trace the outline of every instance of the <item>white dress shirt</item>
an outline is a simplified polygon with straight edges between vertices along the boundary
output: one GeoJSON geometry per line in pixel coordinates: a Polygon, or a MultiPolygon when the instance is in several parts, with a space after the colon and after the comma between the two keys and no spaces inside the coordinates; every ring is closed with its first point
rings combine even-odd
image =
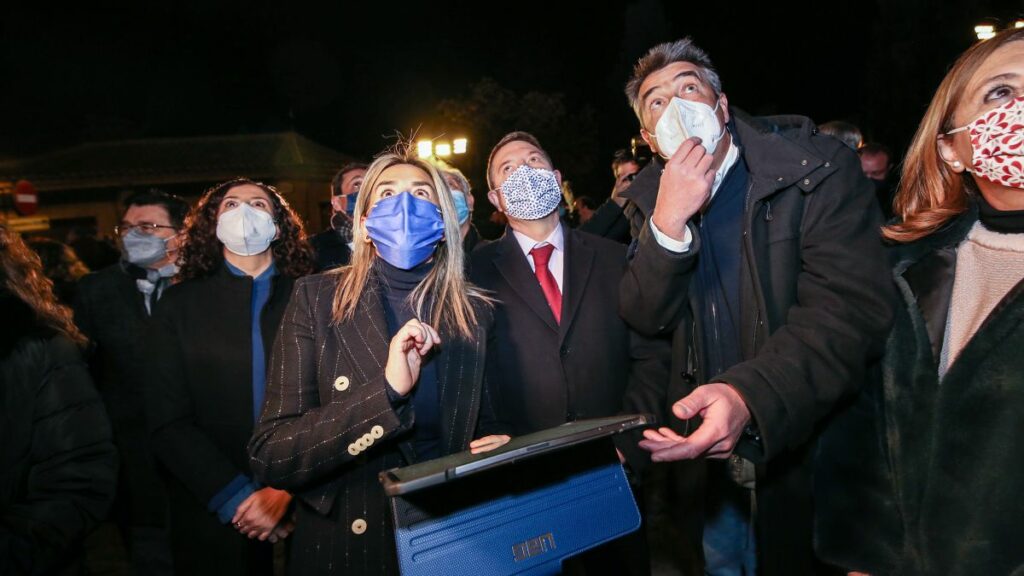
{"type": "Polygon", "coordinates": [[[547,266],[554,277],[560,292],[562,292],[563,282],[564,254],[564,238],[561,221],[545,240],[538,242],[517,231],[513,230],[513,234],[523,252],[526,256],[532,271],[536,272],[536,265],[530,252],[534,247],[551,244],[554,248],[547,266]]]}

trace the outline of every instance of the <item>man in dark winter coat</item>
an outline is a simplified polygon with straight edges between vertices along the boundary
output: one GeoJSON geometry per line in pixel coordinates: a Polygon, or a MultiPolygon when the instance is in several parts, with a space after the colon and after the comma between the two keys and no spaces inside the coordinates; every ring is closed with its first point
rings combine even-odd
{"type": "MultiPolygon", "coordinates": [[[[89,360],[92,373],[111,419],[122,466],[118,498],[112,515],[125,541],[130,564],[136,572],[155,576],[172,573],[170,546],[167,534],[167,496],[149,446],[140,385],[149,369],[141,351],[142,337],[152,314],[177,272],[179,237],[189,205],[181,199],[155,189],[130,195],[125,202],[125,211],[116,230],[123,248],[120,262],[83,278],[78,287],[74,308],[76,325],[91,341],[93,352],[89,360]]],[[[111,552],[103,546],[100,552],[105,556],[111,552]]]]}
{"type": "Polygon", "coordinates": [[[320,272],[348,265],[352,254],[352,219],[354,212],[355,200],[360,188],[367,168],[367,164],[357,163],[347,163],[337,172],[331,183],[331,200],[332,214],[329,228],[310,237],[309,241],[315,252],[315,271],[320,272]]]}
{"type": "MultiPolygon", "coordinates": [[[[839,141],[818,135],[811,120],[801,117],[750,118],[731,108],[707,55],[687,39],[657,46],[639,61],[626,91],[642,126],[641,134],[658,155],[635,179],[625,194],[633,235],[632,258],[621,287],[621,313],[640,333],[673,335],[673,363],[666,397],[675,416],[671,427],[647,432],[643,445],[657,462],[707,458],[705,512],[704,547],[708,573],[810,574],[814,571],[809,460],[816,427],[861,384],[869,360],[879,352],[892,315],[892,298],[879,231],[880,215],[869,183],[862,175],[856,155],[839,141]]],[[[690,514],[690,535],[701,532],[700,515],[690,514]]]]}

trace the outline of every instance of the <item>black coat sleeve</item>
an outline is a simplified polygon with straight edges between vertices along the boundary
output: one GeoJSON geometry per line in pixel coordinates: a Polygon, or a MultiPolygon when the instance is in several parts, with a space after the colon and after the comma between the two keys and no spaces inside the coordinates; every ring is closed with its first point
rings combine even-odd
{"type": "Polygon", "coordinates": [[[620,283],[620,314],[628,324],[643,335],[651,336],[672,333],[680,322],[689,298],[689,284],[696,267],[697,256],[700,248],[700,240],[694,227],[690,226],[692,241],[688,251],[676,254],[659,245],[650,227],[649,217],[640,228],[639,235],[630,250],[630,261],[620,283]]]}
{"type": "Polygon", "coordinates": [[[32,421],[30,451],[25,457],[28,461],[25,493],[0,509],[0,573],[44,573],[65,560],[67,551],[87,534],[107,513],[115,494],[118,463],[116,450],[112,442],[110,424],[100,398],[74,345],[63,337],[56,337],[45,343],[36,360],[46,367],[42,370],[29,370],[33,376],[41,375],[41,381],[35,388],[34,402],[30,405],[9,408],[32,411],[32,421]]]}
{"type": "MultiPolygon", "coordinates": [[[[669,421],[667,394],[668,386],[671,348],[670,343],[665,337],[649,338],[630,331],[630,368],[629,383],[623,398],[622,412],[628,414],[650,414],[656,417],[658,426],[666,425],[669,421]]],[[[638,446],[643,430],[639,429],[615,436],[614,441],[616,446],[622,453],[633,472],[642,476],[651,462],[649,453],[638,446]]]]}
{"type": "Polygon", "coordinates": [[[240,475],[249,476],[248,471],[239,469],[211,440],[205,431],[197,425],[194,401],[187,380],[182,343],[185,336],[178,332],[174,319],[174,305],[160,306],[147,331],[145,353],[149,372],[145,378],[140,378],[152,448],[158,461],[189,490],[204,507],[214,496],[240,475]]]}
{"type": "Polygon", "coordinates": [[[622,208],[610,198],[597,209],[589,220],[578,227],[579,230],[625,244],[629,243],[631,239],[629,222],[625,216],[622,208]]]}
{"type": "Polygon", "coordinates": [[[376,441],[380,442],[408,429],[411,423],[402,421],[389,400],[384,372],[366,375],[366,382],[351,381],[351,391],[327,398],[321,396],[317,371],[318,335],[321,342],[326,335],[318,333],[317,313],[329,314],[329,309],[314,310],[314,302],[330,302],[334,290],[318,294],[325,284],[316,285],[305,278],[297,282],[272,349],[264,407],[248,448],[251,468],[260,481],[275,487],[288,490],[310,502],[330,492],[343,467],[351,465],[358,457],[348,448],[377,425],[381,427],[376,441]]]}

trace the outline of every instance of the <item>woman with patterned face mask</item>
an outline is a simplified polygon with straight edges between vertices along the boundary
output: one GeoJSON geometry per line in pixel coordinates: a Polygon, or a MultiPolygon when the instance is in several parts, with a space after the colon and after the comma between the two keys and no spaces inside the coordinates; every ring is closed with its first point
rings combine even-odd
{"type": "Polygon", "coordinates": [[[185,574],[271,574],[273,570],[272,543],[288,536],[291,530],[291,494],[256,482],[245,449],[263,405],[265,382],[272,345],[296,279],[312,271],[312,256],[299,218],[272,186],[240,178],[214,187],[203,196],[187,218],[180,261],[180,282],[167,290],[154,317],[146,346],[151,372],[144,378],[148,421],[155,455],[166,472],[170,503],[172,548],[176,571],[185,574]]]}
{"type": "Polygon", "coordinates": [[[297,495],[296,529],[291,548],[291,574],[398,574],[394,535],[386,497],[377,477],[384,470],[465,450],[486,451],[508,442],[491,416],[493,409],[482,377],[492,302],[466,281],[456,206],[438,169],[414,157],[414,152],[382,154],[368,169],[354,211],[354,251],[351,266],[299,280],[274,352],[267,390],[268,403],[248,449],[257,479],[297,495]]]}
{"type": "Polygon", "coordinates": [[[857,404],[838,419],[822,441],[818,474],[818,553],[824,560],[846,569],[875,574],[1008,574],[1024,567],[1024,551],[1019,542],[1024,526],[1024,505],[1018,491],[1024,480],[1024,445],[1020,441],[1021,419],[1024,415],[1024,133],[1024,30],[1016,29],[975,45],[959,58],[940,85],[908,151],[895,204],[898,221],[882,229],[892,247],[893,277],[901,298],[878,380],[867,386],[857,404]]]}

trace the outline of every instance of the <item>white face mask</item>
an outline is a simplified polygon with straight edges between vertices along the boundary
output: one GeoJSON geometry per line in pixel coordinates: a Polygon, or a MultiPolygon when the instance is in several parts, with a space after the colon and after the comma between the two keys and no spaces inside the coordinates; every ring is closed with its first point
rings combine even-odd
{"type": "Polygon", "coordinates": [[[237,207],[222,213],[218,218],[217,237],[230,252],[242,256],[252,256],[266,251],[277,234],[277,228],[272,216],[268,213],[254,208],[248,204],[242,203],[237,207]]]}
{"type": "Polygon", "coordinates": [[[716,113],[721,100],[719,99],[714,108],[702,103],[673,97],[655,127],[655,136],[660,152],[666,159],[672,156],[684,141],[692,137],[699,137],[708,154],[712,154],[726,131],[719,121],[716,113]]]}

